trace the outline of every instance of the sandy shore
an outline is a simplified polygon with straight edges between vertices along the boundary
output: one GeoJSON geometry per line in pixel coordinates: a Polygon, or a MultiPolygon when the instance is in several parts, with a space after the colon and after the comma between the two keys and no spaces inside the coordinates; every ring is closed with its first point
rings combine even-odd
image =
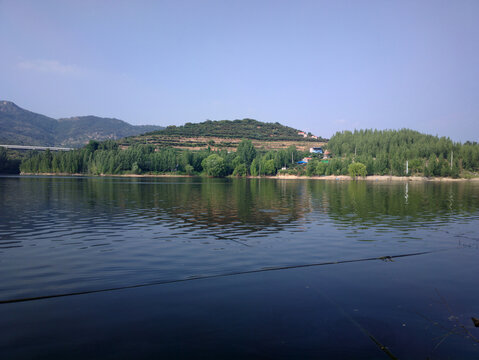
{"type": "Polygon", "coordinates": [[[413,176],[409,177],[403,176],[374,175],[363,177],[352,178],[352,177],[345,175],[314,176],[310,177],[306,176],[286,175],[278,175],[276,176],[271,176],[266,178],[279,179],[311,179],[318,180],[341,181],[350,181],[355,180],[362,181],[385,182],[399,181],[404,182],[404,181],[415,182],[449,182],[472,181],[479,181],[479,177],[476,178],[466,179],[461,178],[457,179],[446,177],[433,177],[429,178],[427,177],[413,176]]]}
{"type": "MultiPolygon", "coordinates": [[[[250,176],[247,178],[259,178],[289,180],[294,180],[298,179],[303,180],[313,180],[336,181],[351,181],[355,180],[360,181],[387,182],[392,182],[396,181],[403,182],[450,182],[473,181],[479,181],[479,177],[468,179],[461,178],[457,179],[445,177],[430,177],[410,176],[412,177],[401,176],[375,175],[364,177],[358,177],[354,179],[346,175],[313,176],[309,177],[307,176],[287,175],[278,175],[274,176],[250,176]]],[[[100,174],[99,177],[127,177],[131,178],[152,177],[196,177],[191,175],[167,174],[120,174],[116,175],[104,174],[100,174]]],[[[42,176],[95,176],[97,175],[81,174],[57,173],[22,173],[19,175],[42,176]]]]}

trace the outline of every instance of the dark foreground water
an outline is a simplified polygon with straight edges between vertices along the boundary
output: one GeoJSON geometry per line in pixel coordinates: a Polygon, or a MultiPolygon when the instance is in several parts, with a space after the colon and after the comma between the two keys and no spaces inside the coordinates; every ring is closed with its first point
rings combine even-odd
{"type": "Polygon", "coordinates": [[[474,327],[471,317],[479,318],[479,183],[396,183],[332,182],[308,180],[232,180],[188,178],[99,178],[0,177],[0,359],[59,358],[116,358],[333,359],[479,359],[479,328],[474,327]]]}

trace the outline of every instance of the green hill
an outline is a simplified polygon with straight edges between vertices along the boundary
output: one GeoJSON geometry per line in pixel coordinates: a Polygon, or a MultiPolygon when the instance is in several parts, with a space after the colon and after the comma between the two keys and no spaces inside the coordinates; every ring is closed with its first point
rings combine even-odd
{"type": "Polygon", "coordinates": [[[92,116],[75,117],[58,120],[23,109],[12,102],[8,101],[0,101],[0,144],[32,145],[43,146],[56,146],[79,147],[85,145],[90,140],[97,140],[118,139],[123,137],[137,135],[156,130],[163,129],[163,127],[157,126],[134,126],[122,120],[92,116]]]}
{"type": "Polygon", "coordinates": [[[277,123],[268,123],[262,122],[252,119],[245,119],[241,120],[225,120],[215,121],[209,120],[199,123],[187,123],[182,126],[169,126],[165,129],[153,132],[145,135],[181,136],[184,137],[214,137],[221,138],[240,139],[244,138],[267,141],[277,141],[281,140],[290,141],[313,141],[311,142],[325,141],[325,139],[314,137],[310,134],[306,137],[299,133],[302,131],[277,123]]]}

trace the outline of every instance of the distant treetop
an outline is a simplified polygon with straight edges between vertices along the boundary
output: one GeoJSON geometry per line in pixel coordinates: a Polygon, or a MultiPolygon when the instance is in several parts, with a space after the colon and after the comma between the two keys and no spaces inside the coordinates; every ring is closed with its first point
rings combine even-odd
{"type": "Polygon", "coordinates": [[[309,135],[299,130],[277,123],[267,123],[248,118],[240,120],[225,120],[215,121],[209,120],[199,123],[187,123],[182,126],[169,126],[165,129],[148,133],[150,134],[192,137],[197,137],[201,136],[206,137],[237,138],[243,138],[261,140],[291,140],[316,141],[325,141],[326,139],[309,135]]]}

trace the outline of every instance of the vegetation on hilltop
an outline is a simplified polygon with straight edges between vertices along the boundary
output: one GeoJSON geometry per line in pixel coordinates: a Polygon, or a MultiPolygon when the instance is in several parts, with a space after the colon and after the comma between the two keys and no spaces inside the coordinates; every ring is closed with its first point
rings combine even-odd
{"type": "Polygon", "coordinates": [[[244,119],[242,120],[225,120],[215,121],[209,120],[199,123],[187,123],[182,126],[169,126],[165,129],[145,134],[148,135],[164,135],[190,137],[212,137],[246,139],[252,139],[269,141],[278,140],[293,140],[318,141],[325,141],[325,139],[315,139],[310,136],[304,137],[298,134],[301,131],[296,129],[276,123],[266,123],[251,119],[244,119]]]}

